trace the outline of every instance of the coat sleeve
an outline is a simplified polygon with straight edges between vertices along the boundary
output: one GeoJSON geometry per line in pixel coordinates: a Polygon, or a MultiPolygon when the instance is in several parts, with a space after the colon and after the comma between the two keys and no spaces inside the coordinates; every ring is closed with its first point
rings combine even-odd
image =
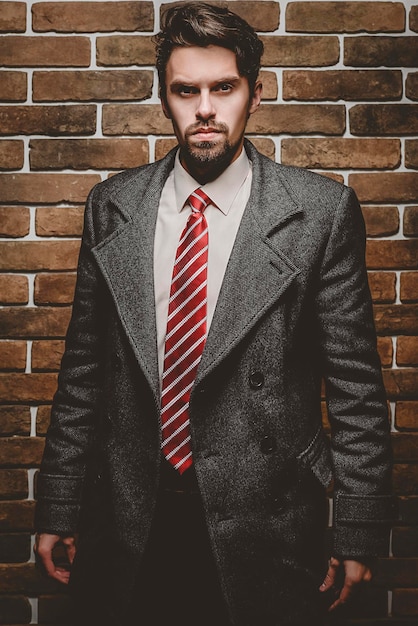
{"type": "Polygon", "coordinates": [[[90,248],[94,245],[92,212],[94,188],[89,196],[86,207],[84,229],[78,264],[77,281],[71,320],[67,333],[65,350],[58,380],[58,388],[54,397],[51,415],[51,420],[46,439],[46,445],[37,482],[37,500],[35,516],[35,527],[38,532],[48,532],[56,534],[68,534],[76,531],[84,477],[95,425],[98,418],[101,399],[102,380],[101,363],[103,311],[103,291],[90,248]]]}
{"type": "Polygon", "coordinates": [[[352,558],[387,555],[390,523],[394,516],[394,500],[391,495],[391,464],[390,427],[387,411],[387,405],[377,349],[372,307],[365,262],[365,229],[360,206],[353,190],[345,187],[334,218],[321,267],[320,284],[316,301],[320,352],[325,383],[326,398],[331,429],[331,448],[334,471],[333,544],[334,555],[352,558]]]}

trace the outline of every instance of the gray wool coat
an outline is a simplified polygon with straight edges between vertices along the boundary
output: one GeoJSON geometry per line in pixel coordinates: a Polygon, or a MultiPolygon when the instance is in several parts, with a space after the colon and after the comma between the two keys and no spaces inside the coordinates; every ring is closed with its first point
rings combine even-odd
{"type": "MultiPolygon", "coordinates": [[[[327,521],[326,488],[333,479],[334,490],[332,554],[357,558],[385,553],[393,510],[390,489],[389,427],[364,260],[364,224],[354,191],[329,179],[301,169],[282,166],[262,157],[247,140],[245,146],[254,168],[251,193],[232,252],[192,393],[190,407],[193,457],[215,558],[233,623],[240,626],[299,624],[315,617],[319,599],[317,588],[324,574],[323,541],[327,521]],[[332,433],[330,445],[321,424],[321,384],[323,379],[332,433]]],[[[79,534],[79,548],[71,579],[76,595],[98,578],[97,592],[110,624],[125,624],[123,613],[152,521],[159,477],[160,453],[159,395],[153,279],[153,238],[160,193],[174,162],[174,150],[162,161],[119,174],[93,188],[87,203],[74,306],[38,484],[36,526],[39,531],[79,534]]]]}

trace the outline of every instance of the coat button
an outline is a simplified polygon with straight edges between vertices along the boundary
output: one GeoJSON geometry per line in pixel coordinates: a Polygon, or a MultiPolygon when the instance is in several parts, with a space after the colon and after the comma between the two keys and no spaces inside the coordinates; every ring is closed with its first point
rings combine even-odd
{"type": "Polygon", "coordinates": [[[262,453],[266,454],[270,454],[276,451],[277,449],[277,443],[275,438],[271,436],[266,436],[261,440],[260,444],[260,448],[262,453]]]}
{"type": "Polygon", "coordinates": [[[254,389],[259,389],[263,387],[264,383],[264,376],[262,372],[256,371],[252,371],[249,376],[249,383],[251,388],[254,389]]]}

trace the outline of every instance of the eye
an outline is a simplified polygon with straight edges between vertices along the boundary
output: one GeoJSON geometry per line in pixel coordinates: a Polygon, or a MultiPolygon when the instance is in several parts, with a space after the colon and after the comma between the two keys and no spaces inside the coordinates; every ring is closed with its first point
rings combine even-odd
{"type": "Polygon", "coordinates": [[[226,93],[230,92],[232,89],[232,85],[229,83],[220,83],[220,84],[216,86],[215,91],[226,93]]]}
{"type": "Polygon", "coordinates": [[[195,87],[186,85],[181,85],[177,87],[175,91],[180,95],[186,97],[197,94],[197,90],[195,87]]]}

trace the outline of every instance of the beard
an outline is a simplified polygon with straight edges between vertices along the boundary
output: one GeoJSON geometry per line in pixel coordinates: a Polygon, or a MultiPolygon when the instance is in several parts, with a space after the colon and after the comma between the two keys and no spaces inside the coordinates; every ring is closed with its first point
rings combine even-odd
{"type": "Polygon", "coordinates": [[[191,172],[196,171],[205,172],[207,180],[213,179],[223,171],[232,161],[241,143],[241,137],[236,143],[232,144],[229,139],[229,129],[227,125],[222,123],[211,123],[207,124],[208,128],[217,132],[216,140],[208,141],[193,141],[193,137],[196,133],[203,125],[200,123],[187,127],[185,134],[185,140],[181,148],[181,154],[188,168],[191,172]]]}

